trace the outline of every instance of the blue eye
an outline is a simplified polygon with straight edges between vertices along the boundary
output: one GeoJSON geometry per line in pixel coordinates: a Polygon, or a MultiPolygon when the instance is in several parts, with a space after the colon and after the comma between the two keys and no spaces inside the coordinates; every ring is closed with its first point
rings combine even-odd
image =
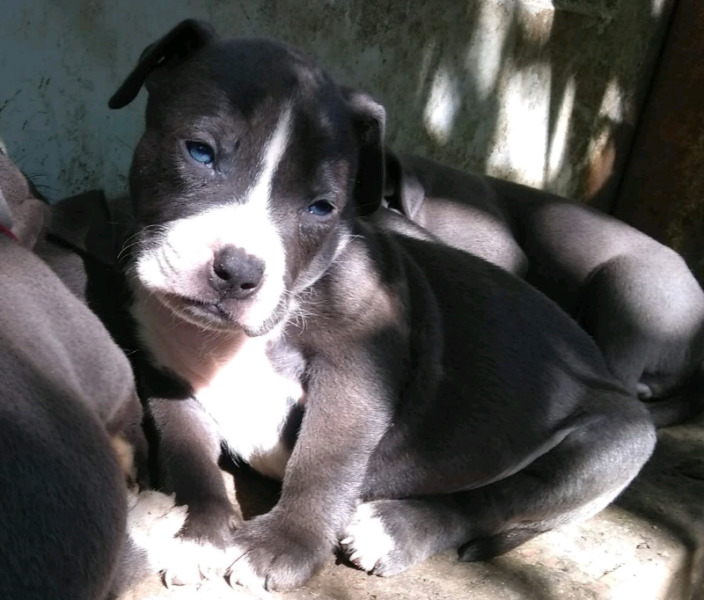
{"type": "Polygon", "coordinates": [[[328,215],[334,210],[334,206],[329,202],[325,200],[317,200],[308,206],[307,210],[311,214],[320,217],[328,215]]]}
{"type": "Polygon", "coordinates": [[[208,145],[204,143],[191,141],[186,141],[186,147],[191,157],[196,161],[209,167],[214,161],[214,150],[208,145]]]}

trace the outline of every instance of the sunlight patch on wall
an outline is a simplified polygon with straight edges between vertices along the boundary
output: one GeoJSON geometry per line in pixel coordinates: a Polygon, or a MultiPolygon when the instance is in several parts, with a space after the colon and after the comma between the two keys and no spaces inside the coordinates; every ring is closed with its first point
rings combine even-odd
{"type": "Polygon", "coordinates": [[[547,174],[549,181],[553,182],[559,177],[566,163],[566,155],[568,147],[568,139],[572,114],[574,108],[576,93],[576,81],[573,75],[568,79],[563,92],[550,144],[547,169],[547,174]]]}
{"type": "Polygon", "coordinates": [[[663,14],[665,6],[667,0],[652,0],[652,6],[651,13],[653,17],[658,18],[663,14]]]}
{"type": "Polygon", "coordinates": [[[612,79],[608,84],[604,92],[598,114],[596,126],[589,141],[587,152],[588,168],[585,194],[587,198],[593,197],[599,193],[613,176],[617,152],[616,140],[614,136],[616,125],[624,121],[625,114],[628,108],[620,87],[616,79],[612,79]]]}
{"type": "Polygon", "coordinates": [[[476,83],[478,99],[485,101],[495,88],[501,70],[504,45],[508,34],[514,11],[514,5],[503,6],[498,3],[482,3],[480,7],[473,33],[469,41],[465,64],[467,70],[472,76],[476,83]]]}
{"type": "Polygon", "coordinates": [[[429,77],[434,54],[435,54],[436,44],[435,40],[432,40],[428,43],[427,43],[423,50],[420,66],[418,73],[416,91],[416,100],[422,100],[423,93],[425,88],[425,84],[429,77]]]}
{"type": "Polygon", "coordinates": [[[424,114],[424,123],[427,133],[438,143],[443,145],[448,142],[456,116],[461,104],[461,97],[459,93],[456,80],[445,67],[439,67],[434,76],[424,114]]]}
{"type": "Polygon", "coordinates": [[[506,177],[537,187],[543,186],[547,151],[547,127],[550,103],[551,67],[549,63],[535,63],[526,68],[516,71],[507,78],[498,96],[500,104],[494,143],[487,161],[487,165],[490,173],[506,177]]]}
{"type": "Polygon", "coordinates": [[[554,21],[555,11],[549,8],[529,3],[520,2],[516,14],[516,21],[519,26],[521,37],[526,41],[537,46],[544,46],[549,42],[554,21]]]}
{"type": "Polygon", "coordinates": [[[622,93],[617,81],[615,79],[611,79],[606,87],[598,113],[600,117],[604,117],[615,123],[619,123],[623,121],[624,117],[624,105],[622,93]]]}

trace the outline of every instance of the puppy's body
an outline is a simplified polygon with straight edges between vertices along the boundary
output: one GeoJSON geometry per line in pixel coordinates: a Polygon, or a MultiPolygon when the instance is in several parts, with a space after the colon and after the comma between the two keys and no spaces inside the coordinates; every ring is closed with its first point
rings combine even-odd
{"type": "MultiPolygon", "coordinates": [[[[461,172],[420,157],[407,155],[397,157],[390,153],[387,157],[387,194],[391,207],[399,210],[446,243],[479,256],[520,276],[542,291],[578,320],[597,342],[613,374],[631,391],[646,399],[665,397],[686,387],[701,386],[701,366],[704,359],[704,294],[683,260],[677,253],[622,222],[587,206],[544,192],[502,180],[461,172]]],[[[701,390],[689,390],[703,397],[701,390]]]]}
{"type": "Polygon", "coordinates": [[[510,274],[482,260],[431,241],[392,211],[379,211],[383,183],[383,109],[364,94],[340,91],[314,63],[292,48],[262,40],[221,41],[203,24],[187,20],[149,48],[110,103],[117,108],[131,101],[145,80],[150,93],[146,131],[135,153],[130,179],[138,231],[129,266],[135,298],[133,312],[151,364],[143,376],[158,434],[162,484],[190,509],[181,536],[200,542],[203,553],[190,560],[191,574],[171,569],[166,578],[182,581],[210,570],[229,571],[231,582],[285,589],[305,582],[339,542],[355,564],[381,575],[399,572],[438,550],[461,545],[464,559],[484,558],[505,551],[553,526],[597,512],[626,486],[651,453],[656,435],[646,408],[613,382],[596,346],[575,323],[546,298],[510,274]],[[216,464],[223,447],[268,475],[284,477],[280,500],[271,512],[243,523],[228,499],[216,464]],[[388,542],[383,547],[370,543],[380,532],[388,542]]]}
{"type": "Polygon", "coordinates": [[[98,319],[62,283],[50,269],[30,251],[41,230],[43,203],[31,197],[26,181],[8,158],[0,153],[0,217],[12,214],[16,239],[0,234],[0,378],[4,385],[0,400],[0,486],[3,491],[0,518],[0,588],[4,597],[28,599],[51,598],[96,600],[108,596],[124,544],[126,508],[125,493],[126,469],[131,469],[131,458],[126,438],[137,439],[141,412],[130,365],[98,319]]]}

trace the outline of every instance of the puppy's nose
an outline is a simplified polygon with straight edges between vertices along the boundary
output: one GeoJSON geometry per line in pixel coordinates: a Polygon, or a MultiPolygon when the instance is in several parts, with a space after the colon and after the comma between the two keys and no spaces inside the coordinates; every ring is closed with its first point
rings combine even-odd
{"type": "Polygon", "coordinates": [[[243,299],[255,292],[261,282],[264,271],[264,263],[259,259],[248,254],[241,249],[231,246],[226,246],[215,253],[212,265],[212,273],[210,281],[213,288],[227,298],[243,299]]]}

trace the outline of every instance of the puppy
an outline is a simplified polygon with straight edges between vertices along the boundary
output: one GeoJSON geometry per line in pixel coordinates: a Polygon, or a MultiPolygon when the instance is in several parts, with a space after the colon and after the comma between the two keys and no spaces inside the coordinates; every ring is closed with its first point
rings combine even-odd
{"type": "Polygon", "coordinates": [[[490,177],[464,173],[420,157],[387,153],[387,200],[390,207],[400,211],[446,243],[472,253],[525,278],[578,320],[597,343],[611,371],[630,391],[647,400],[680,394],[702,402],[704,398],[703,372],[704,350],[704,293],[682,258],[674,251],[624,223],[590,207],[542,191],[490,177]]]}
{"type": "Polygon", "coordinates": [[[138,444],[141,412],[130,364],[98,320],[30,250],[41,236],[48,207],[31,195],[27,182],[7,156],[0,153],[0,373],[3,384],[0,405],[0,487],[3,491],[0,518],[0,587],[3,597],[24,600],[51,598],[74,600],[104,599],[114,587],[116,570],[125,551],[126,501],[125,475],[132,477],[132,444],[138,444]]]}
{"type": "Polygon", "coordinates": [[[144,83],[149,93],[145,131],[137,147],[129,175],[137,232],[131,246],[132,309],[151,367],[142,374],[157,432],[162,486],[189,510],[181,535],[195,549],[164,574],[168,581],[190,582],[210,573],[225,573],[230,581],[254,588],[285,589],[303,584],[338,545],[354,564],[380,576],[398,573],[438,551],[457,546],[464,561],[497,556],[550,528],[599,512],[631,481],[651,454],[656,437],[648,410],[612,378],[596,345],[572,319],[525,282],[479,258],[407,232],[409,221],[390,211],[380,211],[384,182],[384,109],[365,94],[338,88],[320,67],[295,48],[265,40],[221,40],[206,23],[188,20],[149,47],[109,103],[115,109],[130,103],[144,83]],[[226,494],[217,466],[221,451],[246,462],[265,475],[283,479],[281,497],[272,511],[243,523],[226,494]]]}

